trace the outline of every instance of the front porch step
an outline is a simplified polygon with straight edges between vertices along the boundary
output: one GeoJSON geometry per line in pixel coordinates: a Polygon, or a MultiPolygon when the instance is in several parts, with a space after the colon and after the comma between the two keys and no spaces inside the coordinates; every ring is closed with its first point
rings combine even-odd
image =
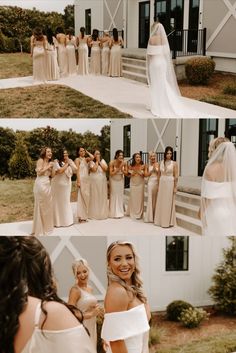
{"type": "Polygon", "coordinates": [[[128,79],[140,82],[147,84],[147,80],[146,76],[145,76],[141,74],[135,73],[128,71],[123,70],[123,77],[124,77],[128,79]]]}
{"type": "Polygon", "coordinates": [[[146,60],[136,58],[126,57],[122,57],[122,63],[123,77],[140,82],[147,84],[146,71],[146,60]]]}
{"type": "Polygon", "coordinates": [[[176,199],[175,205],[176,203],[176,212],[181,214],[186,215],[193,218],[198,219],[199,207],[200,206],[193,205],[190,203],[181,202],[177,200],[176,199]]]}
{"type": "Polygon", "coordinates": [[[200,207],[200,195],[193,194],[185,192],[179,191],[176,194],[176,201],[180,201],[178,202],[189,204],[200,207]]]}
{"type": "Polygon", "coordinates": [[[122,67],[124,71],[129,71],[133,73],[136,73],[141,74],[146,77],[146,67],[144,67],[128,63],[124,63],[123,62],[122,67]]]}
{"type": "Polygon", "coordinates": [[[176,212],[176,217],[177,225],[192,232],[197,234],[202,235],[201,221],[192,217],[186,215],[178,212],[176,212]]]}

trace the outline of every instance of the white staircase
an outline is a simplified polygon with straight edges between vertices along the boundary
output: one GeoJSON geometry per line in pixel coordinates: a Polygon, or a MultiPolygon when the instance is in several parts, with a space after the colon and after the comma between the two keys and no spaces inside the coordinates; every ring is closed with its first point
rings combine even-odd
{"type": "MultiPolygon", "coordinates": [[[[198,195],[178,191],[176,195],[176,215],[177,225],[192,232],[193,233],[201,235],[202,233],[201,226],[201,222],[198,216],[199,209],[200,205],[200,196],[198,195]]],[[[127,207],[129,196],[130,189],[125,189],[124,196],[124,202],[126,207],[127,207]]],[[[146,210],[147,196],[146,187],[145,185],[144,209],[144,213],[146,210]]]]}
{"type": "Polygon", "coordinates": [[[124,55],[122,58],[122,63],[123,77],[133,80],[138,81],[143,83],[147,83],[146,72],[146,60],[137,58],[125,57],[124,55]]]}

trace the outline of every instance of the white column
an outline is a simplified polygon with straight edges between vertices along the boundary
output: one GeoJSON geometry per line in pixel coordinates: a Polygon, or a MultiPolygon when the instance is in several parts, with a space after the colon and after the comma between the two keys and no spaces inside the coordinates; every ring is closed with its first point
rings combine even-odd
{"type": "Polygon", "coordinates": [[[188,29],[189,27],[189,8],[190,2],[189,0],[185,0],[184,3],[184,12],[183,25],[183,29],[188,29]]]}
{"type": "Polygon", "coordinates": [[[225,130],[225,119],[218,119],[218,136],[224,136],[225,130]]]}
{"type": "Polygon", "coordinates": [[[127,39],[128,23],[128,18],[127,20],[128,12],[128,4],[127,0],[123,0],[123,23],[124,39],[124,48],[127,48],[127,39]]]}
{"type": "Polygon", "coordinates": [[[199,5],[199,29],[203,29],[204,28],[203,19],[203,4],[204,0],[200,0],[199,5]]]}
{"type": "Polygon", "coordinates": [[[154,0],[150,0],[150,34],[151,32],[151,27],[154,21],[154,0]]]}

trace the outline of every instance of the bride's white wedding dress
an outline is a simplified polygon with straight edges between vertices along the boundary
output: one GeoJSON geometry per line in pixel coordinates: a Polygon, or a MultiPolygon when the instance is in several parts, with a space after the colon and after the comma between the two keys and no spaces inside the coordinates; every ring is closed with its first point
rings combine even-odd
{"type": "Polygon", "coordinates": [[[102,328],[101,336],[108,344],[108,348],[107,353],[112,353],[111,347],[108,342],[120,340],[124,340],[128,353],[149,353],[148,344],[148,336],[149,326],[148,322],[145,308],[144,303],[126,311],[109,313],[105,314],[104,320],[102,328]]]}
{"type": "Polygon", "coordinates": [[[236,236],[236,151],[232,142],[224,142],[219,145],[210,158],[203,174],[201,190],[201,215],[203,231],[203,235],[216,236],[236,236]]]}
{"type": "Polygon", "coordinates": [[[200,118],[208,116],[204,111],[204,103],[182,97],[178,85],[172,61],[168,40],[163,25],[160,23],[155,23],[153,26],[150,38],[148,43],[146,60],[147,66],[147,77],[150,90],[150,101],[151,99],[150,109],[153,115],[158,117],[165,118],[186,117],[191,118],[196,117],[200,118]]]}

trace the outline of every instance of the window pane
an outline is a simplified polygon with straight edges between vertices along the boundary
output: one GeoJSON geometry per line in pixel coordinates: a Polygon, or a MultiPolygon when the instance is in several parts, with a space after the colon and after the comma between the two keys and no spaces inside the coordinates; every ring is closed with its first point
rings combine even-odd
{"type": "Polygon", "coordinates": [[[124,157],[130,157],[130,149],[131,133],[131,125],[127,125],[123,127],[123,143],[124,157]]]}
{"type": "Polygon", "coordinates": [[[166,271],[186,271],[188,270],[189,248],[189,240],[188,242],[189,237],[185,236],[170,236],[166,237],[166,271]]]}

